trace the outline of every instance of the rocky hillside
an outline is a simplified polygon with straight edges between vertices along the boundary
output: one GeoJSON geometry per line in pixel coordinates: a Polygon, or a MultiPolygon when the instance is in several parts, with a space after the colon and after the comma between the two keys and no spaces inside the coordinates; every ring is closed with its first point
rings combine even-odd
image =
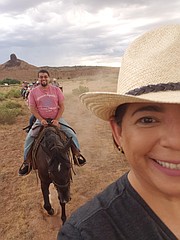
{"type": "Polygon", "coordinates": [[[83,76],[92,76],[97,75],[102,73],[105,74],[118,74],[119,69],[118,68],[110,67],[88,66],[79,66],[67,67],[69,66],[63,67],[53,67],[45,66],[37,67],[17,58],[15,54],[11,54],[10,59],[6,62],[2,64],[0,64],[0,80],[7,78],[15,79],[23,81],[33,81],[37,79],[37,72],[41,69],[47,69],[50,73],[51,77],[59,79],[71,79],[83,76]]]}

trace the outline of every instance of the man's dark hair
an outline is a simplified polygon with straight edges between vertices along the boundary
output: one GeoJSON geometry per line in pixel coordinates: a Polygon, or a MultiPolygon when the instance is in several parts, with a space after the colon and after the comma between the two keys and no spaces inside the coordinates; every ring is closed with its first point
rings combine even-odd
{"type": "Polygon", "coordinates": [[[39,78],[39,73],[45,73],[49,76],[50,76],[49,72],[47,70],[43,69],[41,69],[40,71],[39,69],[38,76],[39,78]]]}

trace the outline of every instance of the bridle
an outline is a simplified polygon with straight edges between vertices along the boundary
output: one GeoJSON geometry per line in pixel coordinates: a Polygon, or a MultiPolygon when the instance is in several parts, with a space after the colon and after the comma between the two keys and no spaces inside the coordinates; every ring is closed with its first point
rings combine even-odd
{"type": "MultiPolygon", "coordinates": [[[[53,179],[52,182],[55,186],[56,187],[61,188],[59,189],[67,188],[70,184],[70,180],[65,184],[61,185],[63,184],[60,184],[56,183],[53,179]]],[[[53,175],[51,174],[53,173],[49,172],[49,176],[53,175]]]]}
{"type": "MultiPolygon", "coordinates": [[[[53,180],[52,181],[52,176],[54,176],[52,172],[48,170],[48,173],[50,178],[52,182],[55,186],[57,189],[57,187],[61,189],[66,188],[70,185],[70,180],[65,184],[59,184],[53,180]]],[[[51,150],[57,147],[55,146],[51,148],[51,150]]],[[[71,177],[70,178],[71,180],[71,177]]]]}

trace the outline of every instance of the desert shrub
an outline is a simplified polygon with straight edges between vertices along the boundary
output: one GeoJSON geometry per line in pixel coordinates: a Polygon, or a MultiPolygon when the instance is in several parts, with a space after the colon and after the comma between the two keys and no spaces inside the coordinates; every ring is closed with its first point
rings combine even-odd
{"type": "Polygon", "coordinates": [[[2,105],[6,108],[11,109],[21,108],[21,104],[11,101],[7,101],[9,102],[6,102],[2,105]]]}
{"type": "Polygon", "coordinates": [[[16,116],[16,112],[13,110],[2,108],[4,109],[0,108],[0,124],[9,124],[9,125],[14,123],[15,121],[16,116]]]}
{"type": "Polygon", "coordinates": [[[15,123],[16,118],[18,115],[22,115],[22,109],[21,105],[15,102],[7,101],[9,102],[4,102],[4,103],[0,105],[0,124],[11,124],[15,123]]]}
{"type": "Polygon", "coordinates": [[[0,101],[6,100],[4,99],[6,98],[5,94],[0,92],[0,101]]]}
{"type": "Polygon", "coordinates": [[[21,97],[21,93],[20,93],[19,89],[12,89],[6,93],[6,98],[20,98],[21,97]]]}
{"type": "Polygon", "coordinates": [[[9,85],[14,84],[20,84],[21,82],[19,80],[6,78],[6,79],[0,81],[1,86],[2,85],[6,84],[5,83],[9,85]]]}
{"type": "Polygon", "coordinates": [[[80,85],[79,88],[73,89],[72,92],[74,95],[79,95],[86,92],[89,92],[89,88],[85,86],[80,85]]]}

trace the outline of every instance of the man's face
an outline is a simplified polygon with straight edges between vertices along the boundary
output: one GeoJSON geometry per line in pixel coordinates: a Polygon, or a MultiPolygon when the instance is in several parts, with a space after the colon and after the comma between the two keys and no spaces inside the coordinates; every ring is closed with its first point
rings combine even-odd
{"type": "Polygon", "coordinates": [[[39,80],[39,81],[42,87],[46,87],[49,83],[49,77],[47,73],[39,73],[39,78],[38,76],[39,80]]]}

